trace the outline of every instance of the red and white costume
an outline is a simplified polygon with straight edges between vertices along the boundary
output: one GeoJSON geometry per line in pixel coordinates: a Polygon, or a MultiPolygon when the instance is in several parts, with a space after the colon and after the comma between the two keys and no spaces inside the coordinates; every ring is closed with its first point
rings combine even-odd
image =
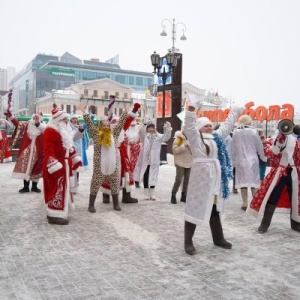
{"type": "Polygon", "coordinates": [[[292,219],[297,222],[300,222],[300,203],[299,199],[300,191],[299,185],[300,173],[300,142],[296,140],[296,138],[291,135],[286,137],[286,145],[284,150],[281,153],[275,144],[273,139],[269,139],[267,143],[264,144],[264,151],[266,156],[270,158],[271,170],[262,182],[260,187],[251,202],[247,210],[248,213],[259,217],[263,215],[266,205],[272,191],[282,176],[286,176],[286,169],[289,164],[292,169],[292,198],[290,201],[287,190],[285,186],[276,206],[277,211],[288,212],[292,209],[292,219]]]}
{"type": "Polygon", "coordinates": [[[21,140],[15,166],[13,171],[12,178],[21,179],[28,181],[32,181],[37,182],[42,176],[43,148],[43,133],[45,129],[46,125],[42,123],[39,123],[39,127],[35,126],[35,122],[33,118],[29,121],[19,121],[12,115],[8,118],[13,124],[16,127],[13,135],[11,139],[11,147],[12,149],[19,139],[21,140]]]}
{"type": "Polygon", "coordinates": [[[0,163],[4,163],[10,161],[11,161],[11,152],[9,149],[9,139],[7,135],[7,131],[10,127],[11,126],[9,122],[8,121],[4,119],[0,119],[0,163]]]}
{"type": "Polygon", "coordinates": [[[72,171],[77,169],[81,164],[81,159],[74,149],[73,136],[72,130],[70,126],[61,121],[67,117],[66,113],[56,108],[52,112],[52,118],[49,122],[44,132],[44,154],[43,167],[44,189],[44,196],[47,209],[47,215],[50,217],[66,219],[68,218],[69,205],[71,205],[70,178],[73,174],[72,171]]]}
{"type": "Polygon", "coordinates": [[[135,168],[140,152],[141,146],[141,142],[139,134],[139,129],[135,120],[133,120],[130,125],[130,126],[125,133],[125,137],[124,144],[125,144],[128,158],[129,175],[129,179],[130,185],[133,185],[134,183],[133,175],[135,168]]]}

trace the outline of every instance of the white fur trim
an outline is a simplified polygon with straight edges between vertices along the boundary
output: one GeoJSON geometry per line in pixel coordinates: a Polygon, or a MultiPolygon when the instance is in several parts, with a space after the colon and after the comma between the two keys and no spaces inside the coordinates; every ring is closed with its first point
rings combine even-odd
{"type": "Polygon", "coordinates": [[[81,157],[79,155],[75,155],[72,159],[72,161],[73,165],[78,164],[76,163],[81,162],[81,157]]]}
{"type": "Polygon", "coordinates": [[[127,113],[129,114],[128,115],[134,118],[137,118],[138,117],[138,113],[133,113],[135,112],[131,111],[127,113]]]}
{"type": "Polygon", "coordinates": [[[63,168],[63,166],[58,160],[55,164],[48,168],[49,175],[50,174],[52,174],[57,171],[63,168]]]}

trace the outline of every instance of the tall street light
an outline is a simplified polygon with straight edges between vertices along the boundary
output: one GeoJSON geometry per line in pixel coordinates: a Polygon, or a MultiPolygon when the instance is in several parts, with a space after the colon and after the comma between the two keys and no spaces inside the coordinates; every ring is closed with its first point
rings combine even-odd
{"type": "Polygon", "coordinates": [[[187,39],[185,35],[186,27],[184,23],[180,22],[177,22],[176,24],[174,17],[172,21],[168,19],[163,19],[161,22],[161,24],[163,28],[163,30],[160,35],[163,36],[167,36],[167,33],[165,29],[166,27],[166,25],[165,25],[167,22],[171,24],[172,28],[172,45],[171,52],[174,53],[180,50],[175,48],[176,36],[176,30],[178,26],[181,26],[182,28],[182,35],[180,38],[180,40],[185,40],[187,39]]]}
{"type": "MultiPolygon", "coordinates": [[[[161,78],[163,90],[162,113],[162,127],[164,126],[165,122],[165,103],[166,83],[167,81],[174,72],[174,70],[177,64],[177,60],[175,54],[170,51],[169,52],[165,57],[162,57],[154,51],[154,52],[151,56],[151,61],[153,68],[154,66],[154,70],[153,74],[158,76],[158,78],[161,78]],[[163,64],[165,59],[166,64],[163,64]],[[166,69],[167,66],[167,71],[166,69]]],[[[161,155],[161,164],[166,164],[167,162],[166,145],[165,143],[163,146],[162,144],[161,155]]]]}

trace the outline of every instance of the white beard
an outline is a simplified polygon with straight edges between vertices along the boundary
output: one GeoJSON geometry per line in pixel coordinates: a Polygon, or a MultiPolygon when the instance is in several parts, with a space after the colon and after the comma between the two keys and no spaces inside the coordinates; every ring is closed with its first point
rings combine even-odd
{"type": "Polygon", "coordinates": [[[59,122],[58,126],[58,130],[62,138],[63,146],[65,148],[68,150],[72,150],[72,149],[74,145],[73,138],[72,140],[73,135],[72,126],[71,128],[70,124],[66,124],[63,122],[59,122]]]}
{"type": "Polygon", "coordinates": [[[31,140],[35,138],[41,134],[41,131],[35,126],[35,122],[32,120],[31,119],[28,123],[27,133],[29,137],[31,140]]]}
{"type": "Polygon", "coordinates": [[[135,143],[139,141],[139,129],[136,125],[134,128],[130,127],[126,132],[126,135],[128,138],[129,143],[135,143]]]}

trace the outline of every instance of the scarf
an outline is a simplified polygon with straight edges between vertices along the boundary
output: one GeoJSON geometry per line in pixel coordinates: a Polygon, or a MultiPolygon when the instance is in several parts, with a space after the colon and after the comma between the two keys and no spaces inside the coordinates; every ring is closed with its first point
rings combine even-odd
{"type": "Polygon", "coordinates": [[[230,193],[229,180],[233,178],[232,170],[232,166],[230,156],[229,157],[227,146],[223,139],[217,134],[213,133],[214,140],[216,143],[218,150],[218,159],[220,163],[221,167],[221,189],[223,198],[226,199],[229,197],[230,193]]]}
{"type": "Polygon", "coordinates": [[[99,128],[99,136],[98,143],[101,145],[105,146],[106,148],[110,148],[112,144],[112,129],[101,128],[100,130],[99,128]]]}

